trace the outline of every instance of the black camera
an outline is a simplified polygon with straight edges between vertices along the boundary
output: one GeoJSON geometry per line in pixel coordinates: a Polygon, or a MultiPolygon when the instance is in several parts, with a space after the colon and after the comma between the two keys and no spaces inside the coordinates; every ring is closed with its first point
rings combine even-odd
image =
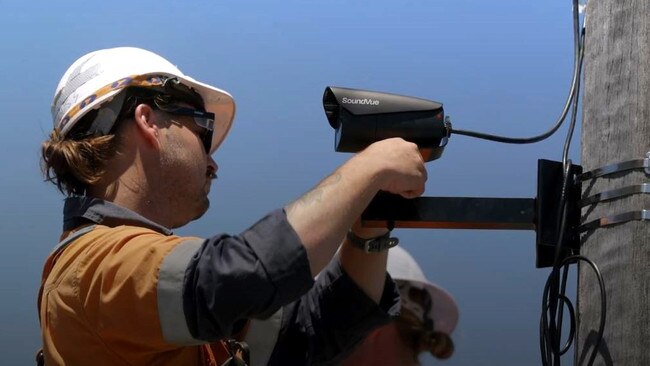
{"type": "Polygon", "coordinates": [[[418,145],[427,161],[434,160],[441,156],[450,134],[451,126],[445,119],[443,107],[441,103],[424,99],[380,92],[337,87],[326,87],[323,97],[323,104],[329,123],[335,130],[335,151],[340,152],[358,152],[374,142],[393,137],[399,137],[418,145]]]}

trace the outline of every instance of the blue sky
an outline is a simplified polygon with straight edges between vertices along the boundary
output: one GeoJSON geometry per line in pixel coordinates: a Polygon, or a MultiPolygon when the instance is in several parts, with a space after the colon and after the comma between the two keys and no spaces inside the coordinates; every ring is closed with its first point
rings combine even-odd
{"type": "MultiPolygon", "coordinates": [[[[557,118],[569,88],[572,64],[571,0],[527,1],[438,0],[418,1],[175,1],[35,2],[0,0],[0,73],[0,121],[5,127],[0,137],[2,168],[0,172],[0,232],[5,241],[0,248],[0,349],[5,365],[29,364],[39,343],[36,297],[43,261],[60,235],[62,196],[50,185],[43,182],[39,169],[39,146],[52,128],[49,107],[58,80],[73,60],[95,49],[127,45],[147,48],[169,59],[188,75],[230,91],[236,99],[238,110],[234,127],[215,157],[220,166],[219,177],[211,192],[212,208],[204,217],[176,233],[208,236],[221,232],[239,233],[268,211],[292,201],[350,157],[333,151],[334,136],[322,110],[322,92],[330,85],[390,92],[440,101],[457,128],[525,137],[545,131],[557,118]]],[[[460,308],[460,323],[455,334],[456,354],[444,365],[539,365],[538,328],[542,289],[549,270],[535,269],[534,231],[469,231],[396,229],[403,246],[417,257],[428,277],[454,294],[460,308]]],[[[566,127],[544,142],[527,146],[504,145],[453,135],[441,159],[428,164],[427,196],[535,197],[537,158],[560,160],[566,127]]],[[[577,138],[569,156],[579,163],[577,138]]],[[[425,365],[439,364],[425,357],[425,365]]]]}

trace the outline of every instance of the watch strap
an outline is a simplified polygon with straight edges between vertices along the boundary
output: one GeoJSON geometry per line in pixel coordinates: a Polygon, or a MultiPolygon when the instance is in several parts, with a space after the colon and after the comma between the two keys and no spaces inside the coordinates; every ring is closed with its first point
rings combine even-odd
{"type": "Polygon", "coordinates": [[[348,242],[353,246],[357,248],[361,249],[368,253],[372,252],[373,253],[381,252],[398,245],[399,239],[395,237],[390,237],[390,231],[380,236],[371,238],[362,238],[358,236],[351,231],[350,230],[347,234],[348,242]]]}

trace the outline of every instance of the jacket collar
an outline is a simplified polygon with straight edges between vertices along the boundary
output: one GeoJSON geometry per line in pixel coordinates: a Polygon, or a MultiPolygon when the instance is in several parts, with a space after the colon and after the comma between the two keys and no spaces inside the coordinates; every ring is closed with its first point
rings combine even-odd
{"type": "Polygon", "coordinates": [[[64,218],[63,223],[63,231],[69,231],[89,222],[104,225],[111,227],[122,225],[128,225],[148,228],[166,235],[173,235],[172,230],[154,222],[133,211],[115,204],[111,202],[96,198],[84,196],[73,196],[65,199],[63,214],[64,218]]]}

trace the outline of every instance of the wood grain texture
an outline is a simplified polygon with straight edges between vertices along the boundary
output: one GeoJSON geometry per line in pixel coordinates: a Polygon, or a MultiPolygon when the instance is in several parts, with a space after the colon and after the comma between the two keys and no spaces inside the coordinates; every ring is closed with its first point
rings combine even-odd
{"type": "MultiPolygon", "coordinates": [[[[585,172],[606,165],[627,160],[644,158],[650,147],[650,0],[593,0],[588,3],[585,60],[581,163],[585,172]]],[[[630,222],[583,234],[581,253],[596,262],[604,278],[607,292],[607,319],[604,338],[594,365],[650,365],[650,222],[630,222]]],[[[575,365],[586,365],[593,348],[593,342],[599,325],[600,301],[598,282],[589,266],[580,264],[578,279],[578,327],[575,365]]],[[[583,208],[582,223],[604,216],[635,210],[650,209],[650,195],[636,195],[583,208]]],[[[640,170],[595,179],[582,183],[583,197],[611,189],[649,182],[650,177],[640,170]]]]}

